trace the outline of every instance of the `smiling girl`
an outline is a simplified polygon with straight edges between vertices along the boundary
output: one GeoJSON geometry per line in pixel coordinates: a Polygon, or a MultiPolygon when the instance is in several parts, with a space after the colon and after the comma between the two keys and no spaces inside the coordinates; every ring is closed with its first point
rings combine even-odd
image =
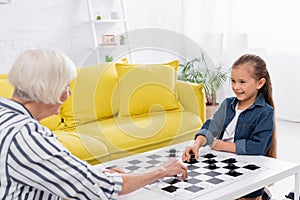
{"type": "MultiPolygon", "coordinates": [[[[245,54],[235,61],[232,67],[231,74],[231,84],[235,97],[226,98],[222,103],[212,118],[206,121],[199,132],[195,136],[195,142],[190,146],[186,147],[185,151],[182,156],[182,161],[189,161],[190,153],[194,153],[197,160],[198,158],[198,152],[201,146],[209,145],[215,150],[235,153],[239,155],[262,155],[276,158],[276,141],[274,115],[274,105],[272,95],[272,87],[270,78],[265,61],[256,55],[250,54],[245,54]]],[[[239,199],[251,199],[260,200],[263,193],[263,188],[247,195],[239,199]]]]}

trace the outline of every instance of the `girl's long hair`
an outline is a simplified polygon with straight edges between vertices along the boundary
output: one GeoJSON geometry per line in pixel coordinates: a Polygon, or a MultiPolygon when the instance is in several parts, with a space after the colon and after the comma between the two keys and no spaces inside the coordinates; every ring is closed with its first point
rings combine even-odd
{"type": "MultiPolygon", "coordinates": [[[[272,86],[271,81],[266,65],[265,61],[263,59],[256,55],[250,54],[245,54],[235,61],[233,65],[233,68],[239,65],[249,63],[253,68],[252,73],[253,71],[253,76],[256,80],[260,80],[261,78],[265,78],[266,81],[263,87],[259,89],[258,93],[262,94],[266,102],[273,107],[273,108],[275,112],[274,100],[273,102],[272,91],[272,86]]],[[[277,156],[277,145],[276,132],[275,117],[275,113],[274,115],[274,127],[272,135],[272,142],[270,148],[268,149],[267,156],[269,157],[276,158],[277,156]]]]}

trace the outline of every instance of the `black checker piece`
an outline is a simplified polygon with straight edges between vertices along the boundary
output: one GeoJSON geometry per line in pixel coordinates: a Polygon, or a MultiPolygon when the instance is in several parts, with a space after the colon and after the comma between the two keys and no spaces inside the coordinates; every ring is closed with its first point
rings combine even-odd
{"type": "Polygon", "coordinates": [[[181,182],[181,180],[174,178],[170,178],[162,181],[169,184],[174,184],[180,182],[181,182]]]}
{"type": "Polygon", "coordinates": [[[229,158],[227,159],[226,159],[222,161],[221,162],[229,164],[230,163],[235,163],[238,161],[234,158],[229,158]]]}
{"type": "Polygon", "coordinates": [[[251,170],[255,170],[261,168],[259,166],[252,164],[250,164],[243,167],[243,168],[251,170]]]}
{"type": "Polygon", "coordinates": [[[241,168],[237,166],[233,163],[228,163],[228,165],[222,168],[224,168],[232,170],[233,168],[233,170],[236,169],[241,168]]]}
{"type": "Polygon", "coordinates": [[[218,169],[219,168],[216,164],[212,163],[207,166],[203,167],[204,168],[212,170],[218,169]]]}
{"type": "Polygon", "coordinates": [[[210,159],[202,161],[204,163],[213,164],[211,163],[216,163],[218,162],[214,159],[210,159]]]}
{"type": "Polygon", "coordinates": [[[235,177],[242,175],[243,174],[234,170],[231,170],[225,174],[235,177]]]}
{"type": "Polygon", "coordinates": [[[211,153],[207,153],[207,154],[202,156],[202,157],[210,159],[215,157],[217,156],[211,153]]]}

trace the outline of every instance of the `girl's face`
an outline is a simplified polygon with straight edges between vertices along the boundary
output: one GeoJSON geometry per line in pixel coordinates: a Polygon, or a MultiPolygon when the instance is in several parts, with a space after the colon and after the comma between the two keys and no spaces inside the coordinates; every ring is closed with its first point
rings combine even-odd
{"type": "Polygon", "coordinates": [[[236,96],[239,101],[240,105],[243,104],[243,105],[248,107],[254,103],[256,99],[258,91],[264,84],[266,80],[263,78],[259,80],[256,80],[253,75],[253,70],[254,70],[252,65],[248,63],[244,63],[246,64],[239,65],[232,68],[231,75],[231,79],[232,89],[236,96]]]}

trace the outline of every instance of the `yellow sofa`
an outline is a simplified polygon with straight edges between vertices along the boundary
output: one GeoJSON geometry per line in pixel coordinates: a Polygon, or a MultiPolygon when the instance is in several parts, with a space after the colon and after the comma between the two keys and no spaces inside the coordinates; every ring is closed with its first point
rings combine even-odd
{"type": "MultiPolygon", "coordinates": [[[[117,63],[100,64],[95,66],[82,67],[78,69],[78,76],[70,84],[72,96],[62,105],[60,114],[44,119],[41,123],[53,131],[63,145],[79,158],[93,164],[103,162],[173,144],[193,139],[195,133],[201,126],[205,118],[205,98],[203,85],[189,83],[176,80],[178,61],[154,65],[137,65],[117,63]]],[[[0,79],[0,96],[8,98],[12,96],[13,88],[9,83],[6,74],[1,74],[0,79]]]]}

